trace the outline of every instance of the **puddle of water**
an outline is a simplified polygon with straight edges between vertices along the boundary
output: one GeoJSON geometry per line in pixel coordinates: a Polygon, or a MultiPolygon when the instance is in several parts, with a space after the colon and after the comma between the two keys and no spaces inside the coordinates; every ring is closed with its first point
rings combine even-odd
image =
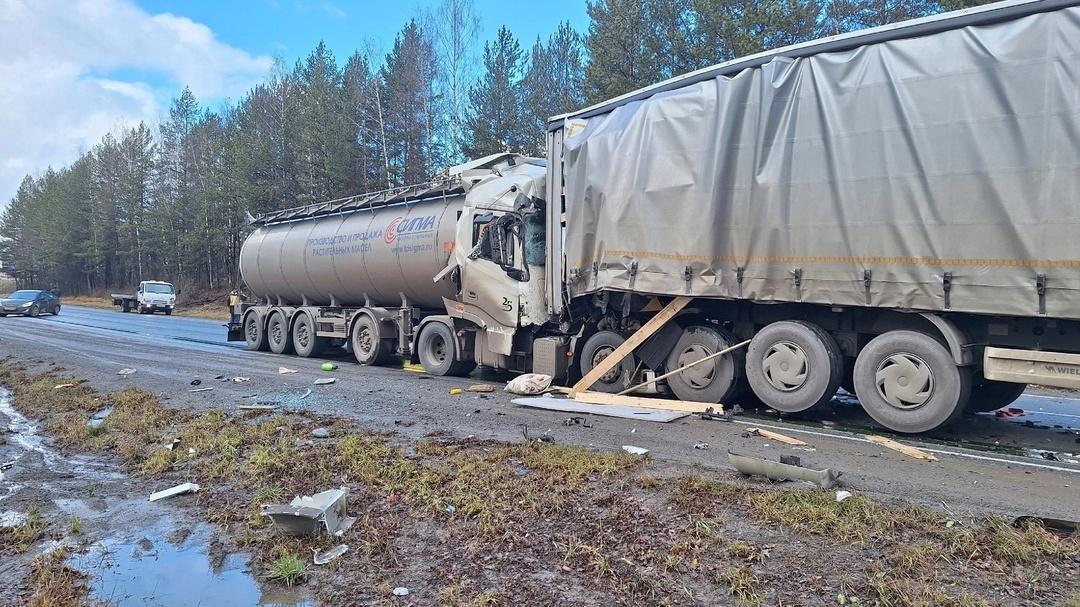
{"type": "Polygon", "coordinates": [[[101,600],[117,607],[153,606],[158,607],[203,606],[230,607],[247,607],[253,605],[270,605],[282,607],[311,607],[298,592],[274,588],[264,593],[254,577],[245,571],[246,556],[241,554],[229,555],[217,570],[212,565],[207,550],[212,531],[205,526],[200,526],[181,544],[170,543],[163,534],[153,534],[137,540],[112,538],[96,543],[84,554],[73,556],[71,565],[91,575],[91,598],[101,600]]]}
{"type": "Polygon", "coordinates": [[[48,463],[55,459],[55,455],[43,446],[42,438],[38,433],[38,426],[21,414],[11,405],[9,392],[5,388],[0,388],[0,413],[8,418],[8,428],[11,432],[4,437],[10,442],[20,447],[25,451],[36,451],[42,453],[48,463]]]}

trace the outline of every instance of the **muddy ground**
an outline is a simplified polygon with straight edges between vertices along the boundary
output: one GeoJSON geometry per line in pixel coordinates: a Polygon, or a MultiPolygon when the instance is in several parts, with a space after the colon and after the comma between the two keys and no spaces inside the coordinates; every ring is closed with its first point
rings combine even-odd
{"type": "MultiPolygon", "coordinates": [[[[0,447],[0,461],[9,461],[0,497],[6,525],[0,529],[0,604],[63,605],[314,604],[337,605],[991,605],[1080,605],[1080,539],[1035,525],[1011,526],[1011,519],[957,511],[948,504],[921,508],[895,496],[877,497],[848,482],[854,496],[837,503],[835,492],[745,479],[728,470],[632,456],[617,448],[463,437],[443,430],[414,435],[415,423],[407,419],[393,431],[374,432],[359,420],[280,405],[273,411],[193,410],[134,387],[110,393],[96,390],[72,371],[43,362],[0,365],[0,382],[12,391],[1,413],[10,429],[0,447]],[[259,505],[338,486],[347,487],[356,524],[341,536],[285,537],[258,514],[259,505]],[[185,481],[198,481],[201,491],[155,503],[144,501],[150,492],[185,481]],[[340,543],[350,546],[344,555],[324,566],[312,565],[311,554],[340,543]],[[108,406],[112,410],[95,429],[87,421],[108,406]]],[[[821,465],[821,451],[802,451],[803,459],[821,465]]],[[[575,429],[558,426],[560,436],[575,429]]]]}

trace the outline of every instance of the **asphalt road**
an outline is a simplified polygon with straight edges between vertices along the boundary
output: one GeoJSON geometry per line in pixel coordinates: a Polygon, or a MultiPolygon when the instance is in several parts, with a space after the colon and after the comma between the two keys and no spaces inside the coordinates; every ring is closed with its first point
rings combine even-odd
{"type": "Polygon", "coordinates": [[[591,428],[561,425],[570,414],[524,408],[512,403],[499,377],[441,378],[390,367],[360,367],[344,352],[329,358],[341,366],[330,374],[318,369],[324,360],[246,351],[241,344],[227,344],[222,322],[162,315],[143,316],[116,311],[66,306],[58,317],[0,319],[0,356],[17,356],[39,369],[55,363],[73,377],[86,378],[100,391],[136,386],[162,394],[168,405],[235,409],[240,404],[268,403],[320,413],[351,416],[374,430],[396,432],[412,439],[436,432],[513,441],[522,439],[522,423],[535,435],[549,432],[558,442],[613,450],[631,444],[650,450],[658,473],[682,473],[688,465],[702,466],[707,474],[732,475],[725,450],[775,459],[782,454],[801,456],[803,465],[840,470],[845,488],[885,499],[905,499],[957,514],[990,511],[1011,515],[1029,514],[1074,520],[1080,519],[1080,400],[1056,393],[1029,393],[1014,405],[1026,412],[1019,417],[969,416],[955,429],[936,436],[902,440],[935,452],[939,462],[917,461],[864,440],[864,432],[878,432],[850,396],[841,396],[814,417],[783,421],[772,415],[744,415],[729,423],[686,417],[668,425],[589,415],[591,428]],[[811,448],[791,447],[744,434],[749,425],[769,428],[805,440],[811,448]],[[449,389],[480,382],[500,387],[497,393],[449,395],[449,389]],[[327,386],[312,385],[319,377],[336,377],[337,383],[327,386]],[[278,374],[280,365],[299,371],[294,374],[278,374]],[[117,375],[120,368],[136,368],[133,375],[117,375]],[[698,443],[708,443],[709,449],[694,449],[698,443]]]}

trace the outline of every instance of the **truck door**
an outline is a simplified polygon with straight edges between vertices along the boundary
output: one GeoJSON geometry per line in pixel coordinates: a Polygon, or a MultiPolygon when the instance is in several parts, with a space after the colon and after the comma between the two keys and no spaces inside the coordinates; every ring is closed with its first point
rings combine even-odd
{"type": "Polygon", "coordinates": [[[472,251],[461,268],[462,290],[462,302],[477,306],[494,320],[507,327],[517,327],[520,310],[520,293],[519,282],[523,279],[525,272],[522,256],[519,223],[515,216],[479,211],[472,216],[472,251]]]}

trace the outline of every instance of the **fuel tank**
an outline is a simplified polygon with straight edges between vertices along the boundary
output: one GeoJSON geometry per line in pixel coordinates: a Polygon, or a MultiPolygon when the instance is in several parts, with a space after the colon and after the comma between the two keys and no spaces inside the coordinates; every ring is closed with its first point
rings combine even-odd
{"type": "Polygon", "coordinates": [[[434,284],[433,277],[446,267],[454,248],[455,225],[465,200],[464,194],[433,200],[398,204],[340,214],[262,225],[243,242],[240,254],[240,271],[251,295],[298,306],[306,298],[308,305],[330,305],[332,296],[340,306],[363,306],[366,296],[375,306],[400,306],[402,292],[412,305],[427,308],[442,308],[442,297],[456,297],[455,288],[447,278],[434,284]]]}

